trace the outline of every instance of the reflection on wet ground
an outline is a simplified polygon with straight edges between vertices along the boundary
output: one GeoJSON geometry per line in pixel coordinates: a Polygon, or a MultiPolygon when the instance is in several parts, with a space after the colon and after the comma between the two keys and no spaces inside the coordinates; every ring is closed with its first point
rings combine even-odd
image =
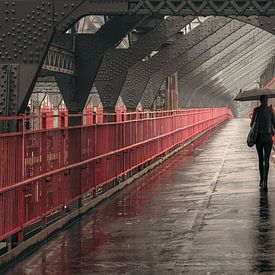
{"type": "Polygon", "coordinates": [[[172,158],[148,175],[88,213],[66,230],[10,270],[7,274],[183,274],[256,274],[263,271],[275,271],[274,210],[275,205],[274,168],[270,167],[269,194],[260,193],[258,187],[257,157],[255,150],[246,146],[246,137],[249,121],[244,118],[228,122],[198,144],[172,158]]]}
{"type": "Polygon", "coordinates": [[[272,236],[274,233],[274,229],[272,223],[272,219],[270,216],[269,204],[268,199],[268,193],[261,193],[259,199],[259,205],[258,209],[259,215],[257,225],[257,233],[256,240],[255,245],[256,243],[256,249],[257,253],[255,254],[255,258],[253,261],[253,271],[262,272],[273,271],[275,270],[274,265],[275,264],[274,259],[274,254],[275,250],[274,243],[274,236],[272,236]]]}

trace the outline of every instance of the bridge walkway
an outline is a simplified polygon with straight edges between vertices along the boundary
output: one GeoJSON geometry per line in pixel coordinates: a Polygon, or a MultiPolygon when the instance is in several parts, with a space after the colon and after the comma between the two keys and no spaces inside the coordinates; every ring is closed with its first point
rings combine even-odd
{"type": "Polygon", "coordinates": [[[274,166],[270,166],[269,193],[259,193],[257,157],[255,149],[246,147],[246,137],[249,123],[249,119],[236,119],[227,122],[217,128],[187,150],[181,152],[164,163],[152,172],[92,210],[55,238],[42,246],[34,253],[8,271],[8,274],[183,274],[253,274],[263,271],[275,271],[275,177],[274,166]]]}

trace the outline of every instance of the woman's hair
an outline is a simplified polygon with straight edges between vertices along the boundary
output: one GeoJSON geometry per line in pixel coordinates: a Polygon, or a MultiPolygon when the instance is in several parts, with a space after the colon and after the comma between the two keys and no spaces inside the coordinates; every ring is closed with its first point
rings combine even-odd
{"type": "Polygon", "coordinates": [[[268,100],[268,99],[267,95],[262,95],[261,94],[260,99],[261,104],[267,104],[268,100]]]}

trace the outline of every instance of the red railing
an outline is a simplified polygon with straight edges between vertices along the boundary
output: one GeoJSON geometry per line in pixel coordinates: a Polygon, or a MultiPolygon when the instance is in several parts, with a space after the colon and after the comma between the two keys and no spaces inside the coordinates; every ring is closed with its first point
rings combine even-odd
{"type": "MultiPolygon", "coordinates": [[[[113,122],[43,130],[27,131],[23,126],[20,131],[13,133],[0,133],[0,241],[17,232],[19,241],[24,240],[23,229],[37,221],[42,220],[42,228],[46,226],[46,217],[58,210],[64,215],[64,209],[67,205],[88,195],[95,196],[97,189],[123,176],[168,151],[191,139],[197,135],[231,117],[231,112],[227,109],[194,109],[171,111],[121,114],[111,114],[103,116],[115,118],[122,122],[113,122]]],[[[8,119],[18,120],[20,125],[24,125],[27,118],[23,116],[8,119]]],[[[0,118],[2,122],[9,118],[0,118]]],[[[106,121],[105,117],[99,121],[106,121]]],[[[95,121],[99,120],[96,116],[95,121]]]]}

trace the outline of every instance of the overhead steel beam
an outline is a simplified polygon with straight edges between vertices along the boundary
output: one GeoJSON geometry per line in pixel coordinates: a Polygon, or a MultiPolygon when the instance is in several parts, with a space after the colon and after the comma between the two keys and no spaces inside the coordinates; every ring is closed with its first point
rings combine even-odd
{"type": "Polygon", "coordinates": [[[202,74],[208,77],[206,78],[211,78],[216,74],[221,72],[221,70],[225,68],[232,62],[239,59],[239,57],[243,55],[245,51],[250,51],[261,44],[266,38],[266,33],[260,30],[252,28],[252,30],[240,38],[236,39],[231,45],[225,47],[219,54],[213,55],[207,53],[206,58],[210,58],[205,61],[204,54],[190,62],[187,67],[183,67],[178,73],[180,83],[181,82],[200,83],[202,74]]]}
{"type": "MultiPolygon", "coordinates": [[[[236,64],[241,62],[246,63],[250,61],[255,56],[255,52],[261,50],[261,48],[270,42],[270,40],[265,40],[263,35],[261,35],[259,40],[254,43],[250,47],[244,48],[246,47],[241,47],[236,50],[243,49],[235,56],[229,55],[222,58],[217,62],[208,68],[205,73],[199,70],[196,74],[188,75],[188,78],[183,78],[179,80],[179,86],[184,85],[183,83],[189,83],[192,89],[203,89],[203,85],[207,84],[209,82],[215,82],[215,75],[221,74],[230,68],[235,68],[232,70],[236,70],[236,64]],[[193,80],[197,78],[197,82],[193,80]]],[[[255,37],[255,33],[257,35],[257,29],[256,32],[253,30],[254,34],[251,38],[255,37]]],[[[272,36],[269,36],[269,39],[272,39],[272,36]]],[[[237,51],[233,51],[234,54],[237,51]]]]}
{"type": "Polygon", "coordinates": [[[42,69],[53,72],[59,72],[65,74],[71,75],[75,75],[75,54],[72,50],[66,49],[57,45],[51,45],[48,52],[43,65],[42,69]]]}
{"type": "Polygon", "coordinates": [[[183,106],[183,105],[191,107],[192,105],[194,108],[194,99],[197,103],[200,99],[200,97],[201,95],[210,97],[215,98],[211,95],[210,95],[209,91],[214,89],[216,91],[218,88],[220,91],[225,89],[224,88],[221,84],[211,83],[210,83],[206,85],[204,92],[201,91],[203,90],[195,91],[191,90],[187,85],[183,87],[179,90],[178,101],[179,99],[179,106],[183,106]]]}
{"type": "Polygon", "coordinates": [[[230,22],[232,19],[222,18],[215,18],[213,17],[208,19],[194,29],[190,32],[176,39],[174,44],[168,46],[161,50],[156,54],[153,57],[135,64],[129,71],[121,91],[121,96],[124,102],[129,109],[135,109],[137,106],[140,100],[151,75],[165,67],[169,65],[171,66],[172,61],[182,54],[186,52],[199,43],[214,32],[220,29],[230,22]]]}
{"type": "Polygon", "coordinates": [[[24,111],[26,107],[37,78],[42,67],[53,37],[56,32],[64,32],[69,28],[80,18],[88,14],[127,14],[128,10],[128,1],[120,0],[105,1],[89,0],[91,1],[75,0],[71,1],[63,0],[53,1],[23,0],[15,0],[11,1],[0,1],[0,24],[1,28],[0,49],[0,78],[5,80],[1,85],[0,115],[14,115],[24,111]]]}
{"type": "Polygon", "coordinates": [[[118,44],[125,36],[132,29],[137,25],[144,20],[144,17],[138,16],[120,16],[118,17],[114,17],[109,20],[94,34],[76,34],[78,35],[65,34],[57,39],[59,43],[61,43],[68,40],[66,48],[74,44],[76,66],[75,75],[66,75],[59,73],[55,73],[55,78],[63,97],[69,112],[72,113],[77,113],[82,112],[85,107],[86,103],[104,55],[106,51],[118,44]]]}
{"type": "MultiPolygon", "coordinates": [[[[211,47],[211,43],[209,43],[210,49],[197,56],[193,55],[194,59],[189,62],[183,62],[180,56],[178,59],[182,68],[177,68],[179,81],[178,84],[180,89],[180,87],[182,80],[181,80],[184,75],[189,72],[189,73],[197,67],[206,62],[213,57],[217,55],[221,52],[226,48],[232,45],[232,42],[239,39],[243,41],[243,37],[246,37],[251,30],[256,28],[246,25],[244,27],[229,35],[229,36],[222,40],[218,44],[211,47]]],[[[165,76],[173,72],[168,70],[170,68],[165,68],[168,69],[165,73],[161,75],[160,73],[153,75],[149,82],[154,88],[153,91],[158,89],[160,84],[163,80],[165,76]]],[[[203,79],[200,75],[196,81],[192,74],[191,79],[197,83],[203,79]]],[[[254,35],[261,31],[254,30],[254,35]]],[[[219,36],[218,32],[216,35],[219,36]]]]}
{"type": "MultiPolygon", "coordinates": [[[[193,89],[188,87],[188,91],[193,94],[194,94],[196,98],[200,97],[202,93],[207,93],[209,96],[218,97],[226,96],[231,98],[231,101],[233,98],[232,93],[235,89],[233,87],[230,91],[229,89],[225,87],[224,82],[220,81],[220,83],[216,78],[215,83],[209,83],[202,89],[193,89]]],[[[247,69],[247,67],[244,68],[240,70],[238,70],[238,78],[237,76],[233,77],[233,80],[231,80],[231,84],[234,81],[240,83],[239,85],[243,87],[252,81],[257,77],[258,77],[261,71],[265,66],[265,59],[261,62],[259,62],[260,58],[259,57],[257,65],[257,70],[253,70],[253,71],[247,69]]],[[[228,78],[225,82],[229,82],[228,78]]]]}
{"type": "Polygon", "coordinates": [[[11,1],[0,1],[0,22],[1,28],[0,49],[0,78],[7,79],[2,84],[0,111],[0,115],[11,115],[24,111],[46,56],[55,32],[64,32],[78,21],[82,17],[90,14],[97,15],[125,15],[142,14],[185,15],[229,15],[275,15],[274,5],[274,1],[201,1],[195,0],[191,1],[169,0],[106,0],[102,1],[96,0],[73,0],[68,2],[67,0],[50,1],[26,0],[15,0],[11,1]]]}
{"type": "Polygon", "coordinates": [[[40,108],[42,103],[44,100],[46,96],[46,93],[42,93],[40,92],[38,93],[33,93],[31,97],[32,106],[35,108],[40,108]]]}
{"type": "MultiPolygon", "coordinates": [[[[266,35],[262,32],[258,33],[257,30],[252,30],[254,31],[249,34],[250,40],[247,42],[252,41],[252,45],[245,47],[239,43],[245,39],[246,39],[246,36],[237,41],[233,43],[228,48],[232,49],[232,47],[236,47],[236,44],[240,45],[235,52],[233,51],[234,55],[230,54],[224,56],[224,53],[228,53],[227,48],[222,53],[220,60],[218,56],[213,59],[219,59],[215,64],[214,62],[213,66],[209,65],[205,71],[197,69],[188,73],[188,74],[180,78],[178,83],[180,87],[184,83],[188,82],[190,86],[194,89],[199,86],[211,81],[217,75],[222,74],[224,70],[227,70],[229,66],[234,66],[232,65],[241,61],[245,58],[244,62],[248,62],[252,58],[254,58],[255,52],[260,48],[267,43],[265,39],[266,35]],[[258,36],[261,34],[260,38],[258,36]],[[256,40],[259,39],[259,41],[256,40]]],[[[203,67],[206,68],[206,66],[203,67]]]]}
{"type": "Polygon", "coordinates": [[[248,16],[250,17],[244,16],[231,16],[229,17],[255,26],[272,34],[275,34],[275,27],[274,29],[275,23],[275,16],[248,16]]]}
{"type": "Polygon", "coordinates": [[[223,80],[223,81],[219,79],[219,82],[222,82],[224,86],[228,89],[227,87],[230,87],[232,91],[233,90],[238,88],[239,86],[243,87],[244,83],[247,83],[247,78],[242,78],[242,73],[246,73],[250,71],[250,75],[255,72],[259,79],[260,75],[266,66],[267,62],[274,52],[273,46],[269,46],[271,47],[265,49],[266,52],[258,57],[257,57],[249,62],[251,63],[246,65],[242,67],[239,72],[235,71],[236,68],[234,68],[227,74],[229,75],[224,77],[227,77],[226,81],[223,80]],[[251,68],[252,63],[253,64],[253,68],[251,68]],[[236,83],[241,83],[239,84],[236,83]]]}
{"type": "MultiPolygon", "coordinates": [[[[239,83],[235,81],[235,77],[239,77],[239,70],[246,70],[248,65],[253,64],[255,64],[253,67],[253,71],[257,71],[258,69],[255,63],[257,59],[260,63],[264,62],[265,66],[267,61],[268,60],[272,54],[274,42],[275,39],[272,36],[270,39],[265,42],[259,47],[258,47],[250,52],[248,52],[244,55],[237,61],[229,65],[221,72],[224,77],[228,77],[229,76],[233,79],[234,83],[239,83]],[[252,54],[253,58],[250,58],[252,54]],[[262,53],[260,54],[257,53],[262,53]],[[267,60],[265,59],[268,58],[267,60]]],[[[223,81],[223,85],[226,87],[226,83],[227,82],[223,81]]],[[[230,82],[229,86],[230,88],[232,84],[230,82]]],[[[219,82],[221,81],[218,76],[219,82]]]]}
{"type": "MultiPolygon", "coordinates": [[[[122,90],[122,97],[126,99],[127,98],[131,98],[132,104],[132,108],[137,105],[136,100],[134,100],[134,94],[136,98],[140,94],[140,90],[146,85],[148,85],[148,90],[156,91],[156,93],[151,94],[151,92],[146,94],[146,92],[144,93],[144,97],[142,100],[143,104],[147,107],[151,105],[160,86],[164,79],[160,75],[156,75],[149,79],[149,77],[141,79],[138,77],[141,72],[148,75],[154,73],[149,69],[151,68],[146,62],[142,62],[144,63],[139,67],[134,66],[135,70],[130,70],[130,71],[125,82],[125,85],[122,90]],[[149,102],[146,105],[145,101],[149,102]],[[141,67],[143,65],[143,70],[141,67]]],[[[260,18],[252,17],[254,18],[240,17],[233,17],[236,18],[241,19],[241,21],[249,23],[249,24],[257,26],[270,32],[274,34],[274,28],[271,26],[274,26],[273,22],[275,22],[274,17],[265,18],[265,17],[260,18]]],[[[173,64],[169,59],[169,55],[166,55],[162,60],[168,60],[173,64]]],[[[182,69],[178,69],[178,72],[181,72],[182,69]]],[[[190,66],[185,66],[185,68],[190,68],[190,66]]],[[[162,52],[159,53],[162,54],[162,52]]],[[[128,102],[128,100],[125,101],[128,102]]]]}
{"type": "MultiPolygon", "coordinates": [[[[207,91],[208,96],[211,97],[216,98],[220,98],[231,94],[231,92],[223,86],[219,86],[223,84],[221,83],[216,83],[216,85],[214,87],[212,83],[209,83],[205,88],[202,92],[202,90],[198,90],[192,91],[193,98],[193,102],[194,101],[200,100],[199,99],[203,93],[203,91],[207,91]]],[[[264,68],[264,62],[261,67],[259,64],[259,70],[255,72],[251,73],[251,71],[247,71],[246,69],[246,73],[242,73],[241,76],[235,81],[239,81],[240,79],[244,79],[246,80],[242,83],[248,83],[252,81],[259,75],[259,71],[264,68]]],[[[229,102],[230,100],[233,105],[233,98],[229,98],[227,97],[229,102]]]]}
{"type": "Polygon", "coordinates": [[[265,86],[266,84],[272,80],[275,75],[275,56],[272,56],[272,57],[269,62],[266,68],[260,77],[260,83],[261,87],[265,86]]]}
{"type": "MultiPolygon", "coordinates": [[[[253,68],[257,68],[253,70],[249,70],[249,65],[244,66],[242,69],[234,68],[237,72],[235,75],[230,75],[230,78],[225,79],[225,81],[219,81],[217,78],[214,82],[216,83],[209,83],[202,89],[193,89],[188,86],[188,91],[193,94],[196,101],[201,95],[206,93],[210,96],[215,97],[221,97],[225,96],[229,97],[233,100],[232,92],[235,89],[229,90],[226,86],[226,82],[229,82],[228,86],[232,85],[235,82],[240,83],[240,85],[245,86],[259,76],[260,72],[264,69],[266,60],[268,60],[270,53],[272,50],[272,49],[259,56],[254,60],[254,64],[253,68]]],[[[182,100],[182,96],[179,96],[181,99],[182,100]]]]}
{"type": "MultiPolygon", "coordinates": [[[[251,71],[249,68],[249,64],[246,64],[241,70],[236,66],[231,67],[233,71],[238,73],[233,74],[229,74],[230,79],[225,80],[229,82],[228,86],[232,86],[232,82],[237,82],[241,84],[239,85],[244,85],[255,79],[256,75],[257,77],[261,71],[265,66],[265,62],[269,59],[270,55],[273,50],[272,43],[266,43],[268,44],[264,49],[261,54],[256,57],[253,61],[255,69],[251,71]]],[[[192,96],[196,101],[203,94],[201,93],[206,93],[210,96],[225,96],[221,93],[226,92],[229,97],[231,93],[225,87],[226,81],[219,81],[218,79],[215,79],[211,82],[210,82],[201,89],[194,89],[189,87],[185,87],[185,92],[187,89],[192,96]],[[222,92],[221,91],[222,88],[222,92]]],[[[184,94],[181,92],[179,96],[179,100],[181,105],[182,105],[183,98],[186,98],[186,91],[184,94]]]]}
{"type": "Polygon", "coordinates": [[[158,24],[156,26],[152,31],[150,31],[140,39],[135,42],[127,49],[114,49],[107,52],[104,57],[99,71],[96,78],[96,86],[105,110],[108,111],[113,112],[121,91],[122,86],[129,68],[149,55],[167,41],[170,36],[177,32],[187,24],[192,21],[193,17],[188,17],[184,18],[178,17],[168,17],[158,24]]]}
{"type": "MultiPolygon", "coordinates": [[[[205,37],[199,43],[193,47],[189,49],[179,56],[173,60],[171,60],[168,66],[164,67],[156,73],[151,76],[144,91],[143,95],[141,99],[141,104],[144,106],[151,106],[156,94],[160,88],[161,84],[165,78],[175,72],[180,72],[181,68],[188,65],[188,63],[224,40],[226,44],[231,42],[225,39],[238,30],[242,31],[238,35],[240,36],[246,33],[250,29],[253,27],[248,26],[244,23],[238,21],[232,20],[221,28],[216,30],[205,37]]],[[[196,27],[193,31],[194,38],[196,35],[200,35],[200,33],[196,33],[196,27]]]]}
{"type": "Polygon", "coordinates": [[[182,16],[190,15],[207,16],[214,15],[219,16],[242,15],[246,16],[257,15],[263,15],[270,16],[275,15],[275,5],[274,1],[247,1],[249,0],[236,1],[232,0],[228,1],[221,1],[191,0],[187,1],[179,0],[129,0],[129,14],[138,14],[147,15],[151,14],[170,15],[184,15],[182,16]]]}

